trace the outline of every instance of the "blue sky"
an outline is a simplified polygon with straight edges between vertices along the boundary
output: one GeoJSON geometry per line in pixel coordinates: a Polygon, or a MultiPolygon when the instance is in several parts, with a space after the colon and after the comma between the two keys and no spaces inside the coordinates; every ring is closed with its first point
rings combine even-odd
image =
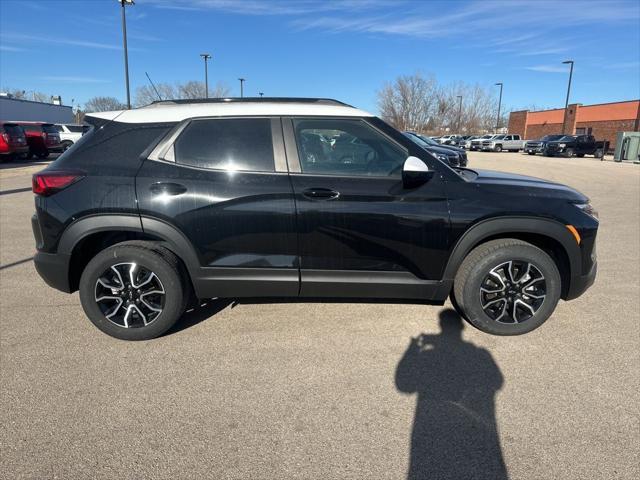
{"type": "MultiPolygon", "coordinates": [[[[637,0],[579,1],[514,0],[510,1],[294,0],[137,0],[135,5],[127,8],[131,88],[146,84],[145,70],[155,82],[178,82],[203,79],[203,65],[198,53],[206,51],[214,55],[209,70],[210,85],[222,80],[239,96],[238,77],[246,77],[245,95],[256,95],[259,90],[270,96],[316,96],[337,98],[367,110],[376,111],[376,91],[397,76],[416,72],[433,73],[441,83],[461,81],[489,86],[502,80],[506,109],[535,105],[542,107],[563,107],[568,74],[563,60],[572,59],[576,62],[571,100],[586,104],[640,98],[640,4],[637,0]]],[[[65,104],[80,103],[95,95],[107,95],[125,99],[120,11],[117,0],[0,0],[0,86],[62,95],[65,104]]]]}

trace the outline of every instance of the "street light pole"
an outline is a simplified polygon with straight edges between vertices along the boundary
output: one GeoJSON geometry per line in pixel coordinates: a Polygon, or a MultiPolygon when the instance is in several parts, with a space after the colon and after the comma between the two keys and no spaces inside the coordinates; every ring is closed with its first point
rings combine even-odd
{"type": "Polygon", "coordinates": [[[238,79],[240,82],[240,97],[243,98],[243,85],[245,81],[245,78],[238,78],[238,79]]]}
{"type": "Polygon", "coordinates": [[[203,53],[199,55],[203,58],[204,62],[205,72],[205,98],[209,99],[208,88],[208,70],[207,61],[212,58],[210,54],[206,53],[203,53]]]}
{"type": "Polygon", "coordinates": [[[563,134],[566,133],[566,124],[568,109],[568,105],[570,94],[571,85],[572,79],[572,75],[574,64],[573,60],[562,61],[563,64],[570,64],[570,71],[566,97],[563,124],[563,134]]]}
{"type": "Polygon", "coordinates": [[[499,102],[498,107],[497,119],[496,122],[495,133],[498,133],[499,124],[500,120],[501,104],[502,95],[503,91],[503,84],[504,83],[500,82],[495,84],[496,86],[500,86],[499,102]]]}
{"type": "Polygon", "coordinates": [[[134,0],[117,0],[121,4],[122,20],[123,42],[124,52],[125,74],[126,87],[127,105],[127,109],[131,109],[130,92],[129,80],[128,57],[127,37],[126,28],[126,22],[125,5],[134,5],[134,0]]]}
{"type": "Polygon", "coordinates": [[[458,135],[460,132],[461,117],[462,103],[462,97],[463,96],[459,95],[457,97],[459,100],[459,109],[457,123],[457,127],[458,135]]]}

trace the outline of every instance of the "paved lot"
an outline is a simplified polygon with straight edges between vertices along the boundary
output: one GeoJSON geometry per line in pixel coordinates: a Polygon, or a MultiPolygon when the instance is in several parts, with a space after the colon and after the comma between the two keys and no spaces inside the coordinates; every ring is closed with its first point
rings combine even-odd
{"type": "Polygon", "coordinates": [[[29,220],[33,207],[27,170],[0,170],[0,426],[0,478],[106,478],[405,479],[411,461],[430,467],[434,478],[504,478],[502,460],[511,479],[639,479],[640,305],[640,166],[583,159],[547,159],[516,154],[470,154],[470,165],[541,176],[573,185],[589,195],[602,215],[598,246],[600,272],[595,286],[579,300],[560,304],[555,315],[540,329],[522,337],[502,338],[489,336],[466,326],[460,335],[458,319],[449,308],[397,304],[301,303],[233,304],[218,301],[187,317],[178,330],[153,342],[129,343],[111,339],[94,328],[82,313],[77,294],[68,296],[46,287],[28,260],[34,252],[29,220]],[[421,352],[407,350],[411,338],[424,333],[430,346],[421,352]]]}

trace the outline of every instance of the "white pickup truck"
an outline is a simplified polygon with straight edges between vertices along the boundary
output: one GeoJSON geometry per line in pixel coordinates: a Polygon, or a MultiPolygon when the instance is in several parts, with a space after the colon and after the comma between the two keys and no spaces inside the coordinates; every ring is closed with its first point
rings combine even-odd
{"type": "Polygon", "coordinates": [[[481,150],[486,151],[491,151],[498,152],[505,150],[512,152],[517,152],[524,149],[525,141],[520,135],[514,134],[508,134],[504,135],[498,135],[482,142],[481,150]]]}

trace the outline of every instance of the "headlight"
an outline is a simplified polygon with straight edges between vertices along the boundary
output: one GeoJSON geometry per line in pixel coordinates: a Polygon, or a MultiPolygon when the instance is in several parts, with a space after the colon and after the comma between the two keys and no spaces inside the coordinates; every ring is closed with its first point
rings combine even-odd
{"type": "Polygon", "coordinates": [[[582,204],[574,204],[575,206],[587,214],[596,219],[598,219],[599,218],[598,213],[594,207],[589,203],[586,203],[582,204]]]}
{"type": "Polygon", "coordinates": [[[558,147],[563,148],[567,147],[566,146],[566,144],[562,143],[561,142],[558,146],[558,147]]]}

